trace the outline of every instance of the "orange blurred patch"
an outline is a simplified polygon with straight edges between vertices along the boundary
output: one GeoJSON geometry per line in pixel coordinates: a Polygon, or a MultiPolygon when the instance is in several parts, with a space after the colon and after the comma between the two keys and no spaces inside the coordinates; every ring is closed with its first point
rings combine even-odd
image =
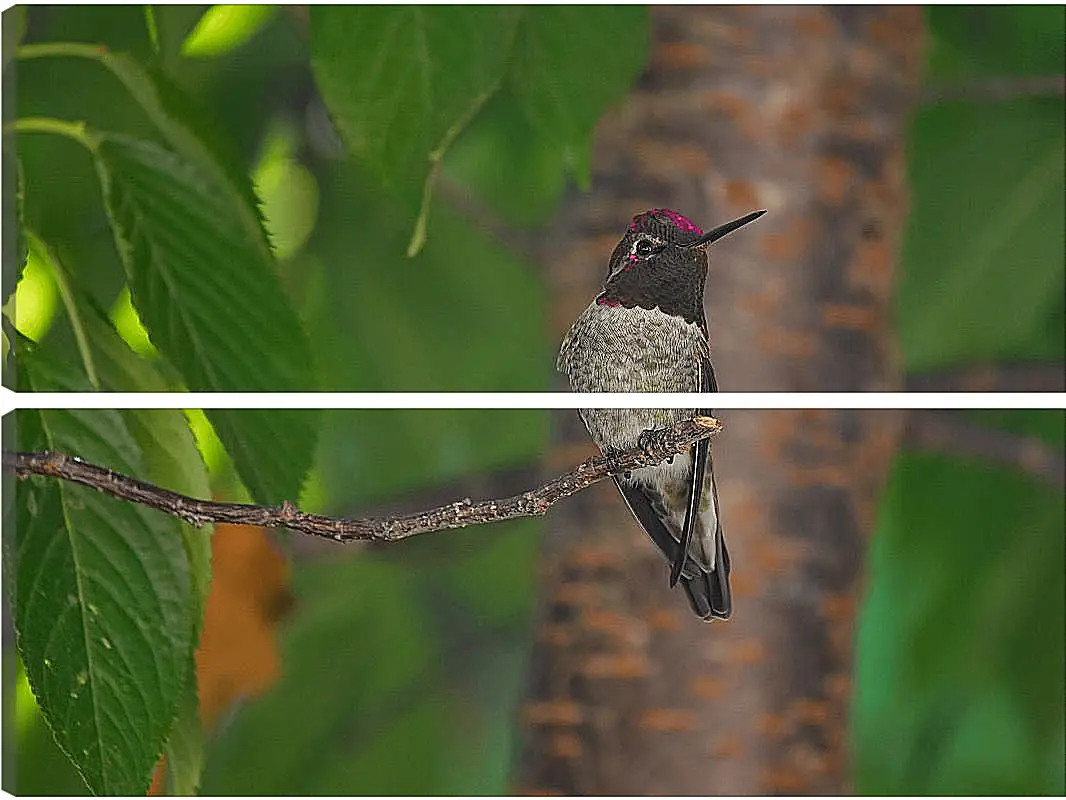
{"type": "MultiPolygon", "coordinates": [[[[706,172],[712,168],[712,162],[708,153],[698,147],[681,143],[666,143],[650,137],[641,137],[633,146],[632,153],[641,170],[652,173],[675,174],[696,174],[706,172]]],[[[655,207],[653,204],[641,207],[655,207]]]]}
{"type": "Polygon", "coordinates": [[[620,569],[624,562],[617,548],[594,544],[577,545],[570,551],[569,563],[584,569],[620,569]]]}
{"type": "Polygon", "coordinates": [[[697,697],[707,700],[716,700],[725,695],[726,689],[726,684],[723,680],[707,675],[700,675],[693,678],[689,684],[690,691],[697,697]]]}
{"type": "Polygon", "coordinates": [[[572,726],[580,724],[583,720],[582,708],[576,703],[570,701],[560,700],[546,702],[530,703],[525,706],[524,714],[528,722],[532,725],[555,726],[572,726]]]}
{"type": "Polygon", "coordinates": [[[579,738],[571,734],[559,733],[552,737],[549,742],[548,747],[549,752],[555,757],[567,759],[571,759],[580,757],[582,753],[582,745],[579,738]]]}
{"type": "Polygon", "coordinates": [[[565,647],[571,644],[576,640],[577,632],[573,625],[551,624],[545,624],[539,628],[537,635],[538,640],[546,643],[554,647],[565,647]]]}
{"type": "Polygon", "coordinates": [[[206,729],[210,730],[233,701],[241,697],[263,693],[276,681],[280,670],[275,627],[291,608],[294,599],[288,587],[289,565],[273,546],[265,529],[248,526],[217,525],[213,538],[213,581],[206,607],[205,624],[196,658],[200,689],[201,714],[206,729]]]}
{"type": "Polygon", "coordinates": [[[710,753],[713,757],[726,758],[736,758],[740,756],[744,753],[744,745],[741,739],[737,736],[721,736],[715,738],[712,742],[710,748],[710,753]]]}
{"type": "Polygon", "coordinates": [[[855,180],[855,170],[845,159],[824,157],[818,159],[816,163],[816,181],[821,199],[831,205],[837,205],[843,202],[847,198],[855,180]]]}
{"type": "Polygon", "coordinates": [[[857,112],[863,94],[861,85],[857,81],[844,77],[837,77],[824,87],[821,99],[822,110],[834,117],[854,119],[860,116],[857,112]]]}
{"type": "Polygon", "coordinates": [[[643,655],[598,655],[586,659],[581,666],[580,671],[582,675],[591,678],[610,678],[631,679],[647,677],[650,673],[650,664],[643,655]]]}
{"type": "Polygon", "coordinates": [[[624,615],[600,609],[588,609],[582,617],[582,623],[587,630],[601,633],[613,638],[625,640],[632,638],[630,634],[633,626],[633,621],[624,615]]]}
{"type": "Polygon", "coordinates": [[[758,194],[752,182],[738,179],[725,181],[725,195],[727,204],[738,209],[743,208],[747,209],[759,207],[760,203],[758,194]]]}
{"type": "Polygon", "coordinates": [[[680,629],[681,625],[681,617],[674,608],[661,608],[652,611],[648,614],[647,623],[649,628],[653,630],[668,631],[674,631],[680,629]]]}
{"type": "Polygon", "coordinates": [[[790,718],[799,724],[818,725],[824,725],[829,719],[829,707],[826,702],[807,698],[802,698],[791,702],[788,712],[790,718]]]}
{"type": "Polygon", "coordinates": [[[582,609],[595,606],[599,595],[599,588],[593,583],[572,581],[561,584],[554,593],[552,600],[555,603],[582,609]]]}
{"type": "Polygon", "coordinates": [[[836,23],[824,10],[812,8],[800,15],[795,22],[795,30],[804,35],[816,38],[828,38],[836,33],[836,23]]]}
{"type": "Polygon", "coordinates": [[[796,768],[779,768],[774,770],[767,770],[764,774],[763,782],[768,793],[797,794],[807,785],[805,778],[796,768]]]}
{"type": "Polygon", "coordinates": [[[648,709],[642,716],[640,723],[642,727],[662,732],[683,732],[695,729],[697,722],[697,716],[694,711],[687,709],[681,709],[659,708],[660,709],[648,709]]]}
{"type": "Polygon", "coordinates": [[[880,318],[878,311],[871,307],[837,304],[823,305],[821,309],[822,324],[827,327],[843,328],[864,331],[872,331],[876,328],[880,318]]]}
{"type": "Polygon", "coordinates": [[[752,138],[758,138],[762,132],[756,124],[751,103],[744,96],[731,92],[711,90],[702,92],[699,96],[699,103],[702,110],[721,113],[731,119],[741,133],[752,138]]]}
{"type": "Polygon", "coordinates": [[[779,133],[782,144],[787,147],[793,147],[799,142],[800,138],[812,130],[814,119],[810,110],[800,105],[792,105],[781,116],[779,128],[779,133]]]}
{"type": "Polygon", "coordinates": [[[762,252],[768,258],[777,260],[793,262],[798,261],[810,246],[814,237],[814,226],[810,220],[796,217],[788,221],[787,225],[783,231],[768,234],[762,237],[762,252]]]}
{"type": "Polygon", "coordinates": [[[673,42],[656,47],[653,53],[653,59],[656,67],[671,71],[700,68],[706,63],[708,56],[706,48],[694,43],[678,42],[673,42]]]}
{"type": "Polygon", "coordinates": [[[763,643],[757,640],[750,639],[736,641],[731,647],[729,654],[730,659],[733,663],[751,666],[761,663],[765,657],[765,652],[763,643]]]}
{"type": "Polygon", "coordinates": [[[787,731],[787,726],[785,721],[781,716],[767,713],[762,713],[756,718],[755,723],[756,730],[767,737],[778,738],[787,731]]]}
{"type": "Polygon", "coordinates": [[[756,337],[757,347],[763,350],[783,357],[806,358],[812,358],[817,351],[820,341],[815,334],[788,329],[778,326],[774,327],[766,326],[756,337]]]}

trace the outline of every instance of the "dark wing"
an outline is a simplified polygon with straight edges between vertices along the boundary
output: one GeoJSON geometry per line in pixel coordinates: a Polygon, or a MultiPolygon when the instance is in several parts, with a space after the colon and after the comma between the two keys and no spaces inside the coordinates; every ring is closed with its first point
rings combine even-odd
{"type": "MultiPolygon", "coordinates": [[[[626,484],[614,476],[614,481],[630,510],[657,546],[672,563],[677,558],[680,552],[678,540],[673,536],[653,506],[651,499],[643,488],[626,484]]],[[[690,576],[700,569],[692,559],[685,560],[683,575],[690,576]]]]}
{"type": "Polygon", "coordinates": [[[685,560],[685,556],[689,551],[693,533],[699,513],[700,504],[708,457],[708,439],[703,439],[692,448],[692,461],[693,467],[690,473],[690,477],[687,507],[679,543],[678,554],[675,558],[672,565],[669,583],[671,588],[676,585],[680,577],[685,560]]]}
{"type": "Polygon", "coordinates": [[[703,576],[706,584],[706,593],[710,602],[713,618],[728,619],[732,613],[732,605],[730,583],[731,564],[722,529],[720,519],[716,482],[713,471],[713,465],[708,458],[708,469],[711,479],[712,501],[716,510],[716,529],[714,535],[715,556],[714,569],[710,572],[704,572],[703,576]]]}
{"type": "MultiPolygon", "coordinates": [[[[705,573],[708,590],[707,594],[711,602],[712,616],[727,620],[732,614],[732,606],[729,574],[731,567],[728,551],[725,541],[720,519],[720,509],[712,460],[708,452],[706,465],[711,481],[712,502],[714,506],[716,527],[714,534],[715,559],[713,572],[705,573]]],[[[705,357],[701,363],[701,392],[717,392],[718,388],[713,368],[709,358],[705,357]]],[[[699,414],[713,416],[714,412],[710,409],[702,409],[699,414]]],[[[703,440],[699,444],[707,445],[709,450],[709,440],[703,440]]]]}
{"type": "MultiPolygon", "coordinates": [[[[691,472],[686,512],[680,538],[680,553],[688,553],[699,512],[709,450],[709,441],[705,439],[697,443],[691,451],[693,468],[691,472]]],[[[702,357],[699,366],[699,391],[704,392],[717,392],[717,384],[712,365],[708,357],[702,357]]],[[[677,583],[682,571],[684,560],[680,555],[673,560],[669,584],[673,588],[677,583]]],[[[700,409],[699,414],[710,416],[713,412],[700,409]]],[[[700,327],[706,337],[706,326],[704,321],[700,327]]],[[[717,522],[717,502],[715,498],[715,509],[717,522]]]]}
{"type": "MultiPolygon", "coordinates": [[[[709,358],[704,357],[701,362],[701,392],[711,392],[715,393],[719,391],[713,367],[709,358]]],[[[714,413],[706,411],[700,413],[714,413]]]]}
{"type": "MultiPolygon", "coordinates": [[[[715,618],[726,619],[731,615],[731,603],[728,582],[728,556],[719,553],[714,571],[708,572],[690,556],[685,558],[679,580],[688,598],[693,611],[705,622],[715,618]],[[724,562],[725,572],[721,571],[724,562]]],[[[615,477],[615,483],[631,511],[654,542],[672,563],[682,554],[679,543],[670,532],[654,508],[651,500],[642,487],[624,484],[615,477]]],[[[716,541],[722,542],[720,535],[716,541]]]]}

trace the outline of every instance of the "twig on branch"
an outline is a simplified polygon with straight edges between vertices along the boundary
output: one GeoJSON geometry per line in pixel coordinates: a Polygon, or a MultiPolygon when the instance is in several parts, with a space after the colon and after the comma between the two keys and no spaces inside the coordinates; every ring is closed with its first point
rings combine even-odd
{"type": "Polygon", "coordinates": [[[960,417],[950,411],[925,409],[908,412],[903,440],[907,445],[923,451],[974,458],[1023,472],[1059,489],[1066,487],[1066,470],[1061,453],[1036,437],[1026,436],[983,426],[960,417]]]}
{"type": "Polygon", "coordinates": [[[930,104],[952,100],[961,100],[975,102],[997,102],[1019,98],[1032,97],[1062,97],[1066,92],[1066,75],[1039,75],[1035,76],[1015,76],[1003,78],[990,77],[966,82],[933,84],[922,90],[921,103],[930,104]]]}
{"type": "Polygon", "coordinates": [[[950,369],[906,375],[905,391],[912,392],[1059,392],[1066,391],[1066,366],[1062,362],[1034,363],[1004,363],[970,364],[950,369]]]}
{"type": "Polygon", "coordinates": [[[530,491],[504,499],[475,502],[465,499],[419,513],[378,518],[344,519],[302,512],[288,501],[277,507],[201,500],[182,495],[65,454],[9,452],[3,453],[3,466],[22,478],[35,474],[59,478],[89,486],[117,498],[141,504],[180,518],[196,527],[211,523],[243,524],[264,527],[285,527],[298,532],[342,542],[363,541],[396,541],[417,534],[545,514],[554,503],[606,478],[645,466],[653,466],[686,450],[699,441],[717,434],[722,428],[715,418],[698,416],[652,432],[643,445],[615,454],[588,459],[570,471],[530,491]]]}

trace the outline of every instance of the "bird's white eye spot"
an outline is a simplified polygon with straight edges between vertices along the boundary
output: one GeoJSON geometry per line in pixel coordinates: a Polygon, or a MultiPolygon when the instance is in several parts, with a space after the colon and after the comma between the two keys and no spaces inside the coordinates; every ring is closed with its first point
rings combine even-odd
{"type": "Polygon", "coordinates": [[[633,254],[642,258],[647,257],[659,251],[661,248],[656,241],[649,238],[642,237],[636,240],[633,246],[633,254]]]}

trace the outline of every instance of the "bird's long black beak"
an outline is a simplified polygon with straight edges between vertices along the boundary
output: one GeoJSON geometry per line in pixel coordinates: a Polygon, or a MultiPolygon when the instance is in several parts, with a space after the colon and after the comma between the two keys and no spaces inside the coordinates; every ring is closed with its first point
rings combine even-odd
{"type": "Polygon", "coordinates": [[[722,238],[741,227],[755,220],[765,214],[767,210],[758,210],[750,213],[744,216],[716,227],[707,232],[691,243],[685,246],[690,247],[696,247],[706,245],[714,242],[722,238]]]}

